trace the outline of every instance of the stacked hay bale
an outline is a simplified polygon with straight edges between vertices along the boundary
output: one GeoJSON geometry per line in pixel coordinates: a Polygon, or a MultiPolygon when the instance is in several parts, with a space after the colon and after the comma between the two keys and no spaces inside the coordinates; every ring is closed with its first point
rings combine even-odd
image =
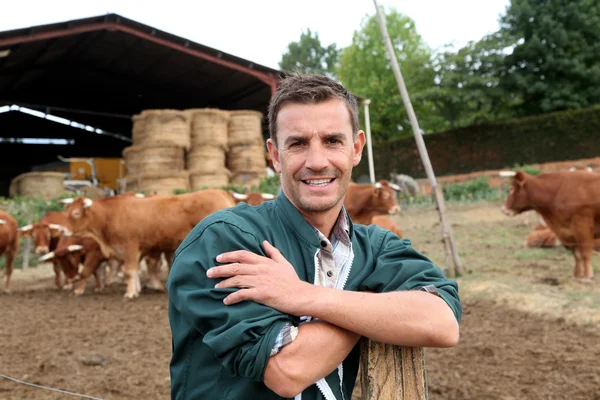
{"type": "Polygon", "coordinates": [[[215,188],[226,186],[229,182],[230,173],[225,164],[226,154],[228,147],[228,124],[230,112],[221,110],[207,108],[186,110],[190,116],[191,126],[191,149],[187,155],[186,163],[190,176],[190,186],[193,191],[204,188],[215,188]]]}
{"type": "Polygon", "coordinates": [[[123,155],[127,169],[126,186],[127,191],[136,191],[170,195],[177,189],[189,190],[189,179],[188,174],[185,170],[185,150],[190,149],[190,132],[189,115],[185,112],[177,110],[145,110],[139,115],[133,116],[133,133],[134,145],[123,150],[123,155]]]}
{"type": "Polygon", "coordinates": [[[27,172],[19,175],[12,180],[9,189],[9,194],[11,197],[20,196],[41,197],[47,200],[57,198],[65,192],[63,182],[65,178],[65,173],[59,172],[27,172]]]}
{"type": "Polygon", "coordinates": [[[232,111],[229,121],[229,133],[228,138],[229,146],[229,150],[227,154],[227,168],[231,171],[231,175],[230,183],[244,186],[248,189],[253,186],[258,186],[262,178],[266,176],[266,170],[265,149],[262,134],[262,126],[261,128],[262,115],[260,112],[245,110],[239,111],[232,111]]]}

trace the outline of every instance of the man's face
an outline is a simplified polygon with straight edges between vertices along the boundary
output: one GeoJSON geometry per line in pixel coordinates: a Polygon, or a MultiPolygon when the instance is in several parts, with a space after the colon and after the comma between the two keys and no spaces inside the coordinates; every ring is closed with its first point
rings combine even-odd
{"type": "Polygon", "coordinates": [[[353,139],[350,113],[344,100],[335,99],[317,104],[286,104],[281,108],[277,117],[277,146],[269,139],[268,146],[276,172],[281,173],[281,185],[286,196],[299,210],[309,213],[327,212],[337,206],[341,207],[351,176],[352,168],[359,163],[365,140],[364,133],[360,130],[355,140],[353,139]]]}

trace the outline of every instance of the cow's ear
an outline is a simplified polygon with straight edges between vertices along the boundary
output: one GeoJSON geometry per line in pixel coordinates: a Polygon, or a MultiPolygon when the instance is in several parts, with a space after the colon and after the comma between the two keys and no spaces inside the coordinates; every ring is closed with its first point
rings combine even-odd
{"type": "Polygon", "coordinates": [[[521,186],[523,186],[525,183],[525,175],[523,172],[519,171],[515,174],[514,181],[517,183],[521,186]]]}

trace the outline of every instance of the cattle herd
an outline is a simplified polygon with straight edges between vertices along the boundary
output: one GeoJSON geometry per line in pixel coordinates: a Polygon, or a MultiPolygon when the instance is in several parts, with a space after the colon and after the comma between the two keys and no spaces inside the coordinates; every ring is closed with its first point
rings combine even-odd
{"type": "MultiPolygon", "coordinates": [[[[0,255],[5,254],[6,260],[4,291],[9,292],[14,259],[19,248],[19,236],[32,238],[36,255],[53,264],[56,288],[73,290],[75,294],[83,294],[89,277],[94,274],[97,291],[110,284],[116,277],[124,278],[126,283],[125,298],[135,298],[141,293],[140,262],[145,261],[149,278],[147,287],[157,290],[165,290],[158,275],[163,257],[170,267],[175,250],[196,224],[213,212],[234,206],[241,201],[253,206],[275,199],[273,195],[258,193],[240,194],[218,189],[208,189],[181,195],[152,195],[126,194],[94,200],[83,197],[65,200],[65,211],[48,213],[35,223],[19,228],[16,219],[0,210],[0,255]]],[[[510,191],[501,210],[508,215],[514,215],[534,209],[539,216],[539,222],[525,240],[525,247],[551,247],[562,245],[573,252],[575,260],[574,278],[590,281],[593,276],[591,258],[594,250],[600,250],[600,174],[577,170],[567,172],[545,173],[535,176],[521,172],[505,174],[512,176],[510,191]]],[[[401,211],[396,199],[396,191],[408,192],[407,188],[383,180],[374,185],[350,183],[345,200],[345,206],[354,223],[378,225],[402,237],[401,231],[390,216],[401,211]]]]}
{"type": "MultiPolygon", "coordinates": [[[[175,250],[194,226],[211,213],[234,206],[241,201],[253,206],[272,200],[275,196],[261,193],[239,194],[219,189],[207,189],[196,192],[178,195],[142,195],[130,193],[94,200],[84,197],[65,200],[65,210],[60,212],[49,212],[35,223],[19,228],[15,219],[0,210],[0,254],[6,254],[6,277],[4,291],[9,292],[13,262],[18,249],[19,235],[32,238],[35,251],[40,256],[40,261],[52,262],[55,274],[55,283],[58,288],[73,290],[75,294],[83,294],[89,277],[94,274],[97,291],[110,284],[117,277],[124,277],[126,284],[125,298],[135,298],[141,293],[140,262],[145,261],[149,277],[148,287],[157,290],[165,290],[158,276],[163,256],[170,267],[175,250]]],[[[387,216],[401,212],[396,200],[396,192],[400,187],[387,181],[381,181],[374,185],[350,184],[345,201],[345,205],[351,218],[358,223],[368,224],[375,223],[402,236],[398,226],[387,216]]]]}

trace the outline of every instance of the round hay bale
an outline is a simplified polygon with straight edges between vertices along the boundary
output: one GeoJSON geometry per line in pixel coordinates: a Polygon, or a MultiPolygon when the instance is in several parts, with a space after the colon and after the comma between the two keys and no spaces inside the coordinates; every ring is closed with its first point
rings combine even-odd
{"type": "Polygon", "coordinates": [[[190,132],[189,113],[178,110],[144,110],[139,116],[144,119],[143,126],[143,130],[137,133],[135,145],[146,145],[158,142],[168,142],[172,144],[186,149],[190,149],[190,132]]]}
{"type": "Polygon", "coordinates": [[[248,189],[252,187],[258,187],[261,181],[266,175],[266,171],[263,170],[263,172],[250,171],[233,173],[231,178],[229,183],[237,185],[242,185],[248,189]]]}
{"type": "Polygon", "coordinates": [[[191,123],[191,145],[192,149],[202,146],[209,145],[227,150],[228,144],[228,125],[230,112],[222,110],[206,108],[207,109],[191,109],[185,111],[190,115],[191,123]]]}
{"type": "Polygon", "coordinates": [[[225,167],[225,161],[226,155],[225,150],[221,147],[217,147],[210,145],[205,146],[194,147],[187,155],[186,165],[188,170],[194,171],[196,172],[211,173],[222,171],[225,167]]]}
{"type": "Polygon", "coordinates": [[[244,110],[232,111],[229,120],[229,131],[228,138],[229,146],[259,144],[263,145],[262,126],[262,113],[256,111],[244,110]]]}
{"type": "Polygon", "coordinates": [[[132,121],[133,125],[132,132],[133,143],[138,143],[139,141],[139,136],[144,134],[145,126],[145,119],[141,114],[137,114],[132,117],[132,121]]]}
{"type": "Polygon", "coordinates": [[[145,173],[128,175],[126,178],[126,190],[129,192],[142,192],[154,194],[169,195],[173,195],[176,190],[189,190],[189,173],[186,171],[178,171],[180,172],[145,173]]]}
{"type": "Polygon", "coordinates": [[[41,197],[47,200],[57,198],[65,191],[64,187],[65,173],[59,172],[27,172],[19,175],[12,180],[10,186],[9,191],[10,197],[18,196],[41,197]]]}
{"type": "Polygon", "coordinates": [[[229,184],[229,178],[230,174],[228,170],[224,169],[217,172],[211,173],[207,173],[195,171],[190,171],[190,186],[192,190],[200,190],[206,188],[220,188],[229,184]]]}
{"type": "Polygon", "coordinates": [[[265,150],[264,146],[252,145],[241,145],[239,146],[231,146],[227,155],[227,168],[234,172],[257,172],[264,171],[266,167],[265,150]]]}
{"type": "Polygon", "coordinates": [[[176,172],[184,170],[184,149],[169,142],[157,142],[144,145],[136,145],[125,148],[122,153],[124,158],[128,173],[132,174],[145,173],[162,172],[167,171],[176,172]]]}

